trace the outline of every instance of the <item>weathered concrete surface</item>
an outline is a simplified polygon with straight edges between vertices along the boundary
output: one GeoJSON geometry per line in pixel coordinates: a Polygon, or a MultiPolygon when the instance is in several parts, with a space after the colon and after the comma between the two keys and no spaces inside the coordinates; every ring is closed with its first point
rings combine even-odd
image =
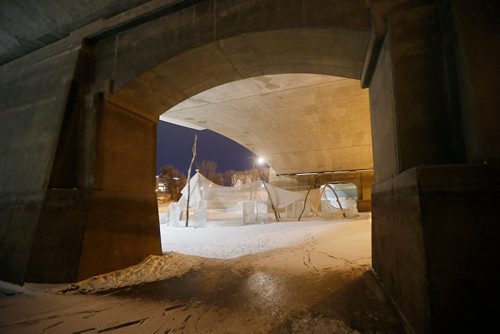
{"type": "Polygon", "coordinates": [[[34,61],[27,59],[0,67],[0,224],[0,279],[21,282],[24,276],[41,209],[45,199],[45,191],[49,182],[54,157],[65,110],[68,104],[68,97],[79,54],[79,48],[77,47],[62,53],[54,54],[42,60],[34,61]]]}
{"type": "Polygon", "coordinates": [[[473,331],[491,322],[491,312],[480,307],[489,297],[496,283],[496,270],[500,265],[498,258],[486,254],[499,254],[496,208],[500,205],[500,180],[498,167],[479,165],[454,165],[421,167],[409,170],[390,180],[375,185],[373,192],[373,267],[408,321],[417,332],[473,331]]]}
{"type": "MultiPolygon", "coordinates": [[[[297,66],[303,65],[303,57],[309,65],[330,65],[333,61],[342,72],[336,75],[360,78],[370,25],[368,12],[363,1],[332,1],[318,0],[311,2],[292,2],[285,0],[274,0],[270,1],[256,0],[243,3],[236,1],[199,1],[193,5],[124,32],[115,37],[100,41],[97,46],[100,56],[97,60],[100,77],[114,80],[116,92],[129,82],[182,53],[212,43],[216,43],[214,52],[226,54],[228,59],[216,59],[218,63],[234,63],[236,68],[246,65],[247,71],[253,69],[247,65],[254,65],[256,59],[271,67],[268,71],[256,75],[279,73],[283,73],[283,67],[271,73],[272,65],[297,64],[292,72],[297,72],[297,66]],[[325,57],[319,57],[323,54],[336,56],[331,62],[325,57]],[[319,14],[315,8],[331,8],[331,11],[324,10],[319,14]],[[283,61],[283,51],[288,53],[288,62],[283,61]],[[335,44],[344,46],[342,48],[328,47],[335,44]],[[307,32],[315,29],[317,36],[307,32]],[[282,60],[273,62],[274,57],[282,60]]],[[[197,58],[202,64],[193,63],[190,67],[202,65],[206,61],[213,61],[209,54],[197,58]]],[[[188,74],[195,75],[194,82],[200,82],[196,76],[198,72],[193,68],[188,74]]],[[[212,87],[207,86],[196,92],[190,92],[190,96],[212,87]]],[[[166,75],[166,80],[175,82],[176,78],[166,75]]],[[[189,75],[184,75],[180,75],[189,80],[189,75]]]]}
{"type": "Polygon", "coordinates": [[[36,282],[66,282],[74,280],[79,270],[80,257],[82,253],[82,244],[88,218],[89,204],[89,191],[74,189],[59,189],[55,190],[48,190],[44,202],[43,207],[36,223],[36,232],[30,252],[26,273],[23,279],[36,282]]]}
{"type": "Polygon", "coordinates": [[[75,30],[98,19],[115,15],[131,7],[147,2],[149,0],[110,0],[90,1],[82,2],[69,0],[41,3],[35,0],[27,0],[25,1],[1,1],[0,6],[0,48],[0,65],[65,37],[75,30]]]}
{"type": "MultiPolygon", "coordinates": [[[[498,235],[493,208],[497,206],[499,171],[496,166],[458,165],[408,168],[414,166],[474,161],[464,155],[464,141],[477,147],[486,161],[488,147],[479,143],[468,131],[486,134],[477,123],[463,124],[469,129],[463,134],[461,117],[477,119],[482,114],[489,118],[487,109],[470,109],[471,86],[469,81],[456,81],[466,68],[456,62],[456,56],[464,51],[455,42],[461,38],[453,28],[445,25],[454,20],[451,2],[444,6],[428,5],[411,9],[406,2],[403,9],[389,14],[386,37],[370,85],[374,162],[376,183],[373,189],[373,266],[409,324],[417,332],[474,331],[488,319],[476,307],[487,302],[488,294],[482,288],[470,293],[472,286],[493,286],[494,268],[498,267],[497,259],[493,264],[484,264],[483,258],[499,252],[490,235],[498,235]]],[[[488,6],[473,6],[477,12],[487,15],[488,6]]],[[[481,91],[488,96],[482,103],[492,104],[487,89],[481,91]]],[[[490,54],[478,46],[472,53],[490,54]]],[[[484,26],[475,21],[473,30],[484,26]]],[[[490,150],[491,161],[498,161],[490,150]]],[[[496,124],[494,116],[490,124],[496,124]]],[[[486,34],[486,39],[494,37],[486,34]]]]}
{"type": "MultiPolygon", "coordinates": [[[[192,96],[227,82],[273,73],[319,73],[360,79],[368,37],[368,14],[362,3],[353,1],[344,3],[317,1],[313,5],[333,9],[316,14],[312,3],[303,4],[280,1],[257,1],[240,4],[231,1],[219,2],[204,1],[148,23],[96,43],[97,82],[108,79],[113,81],[113,94],[109,97],[114,102],[149,117],[156,117],[192,96]],[[350,15],[352,20],[345,20],[345,15],[350,15]]],[[[372,168],[372,155],[368,136],[367,115],[359,116],[367,110],[360,101],[365,93],[354,87],[348,94],[337,94],[333,97],[342,110],[346,107],[348,120],[335,118],[335,124],[345,124],[340,137],[331,138],[337,131],[326,131],[326,118],[316,113],[305,122],[295,120],[302,112],[288,112],[285,117],[274,108],[266,114],[267,124],[257,122],[256,112],[265,112],[255,105],[252,112],[245,110],[235,117],[226,106],[219,105],[215,114],[216,106],[186,110],[172,110],[169,115],[182,120],[191,120],[202,127],[217,131],[265,157],[279,173],[372,168]],[[308,139],[301,138],[304,128],[298,124],[308,124],[309,128],[323,128],[325,131],[307,131],[308,139]],[[354,126],[354,117],[359,117],[359,122],[354,126]],[[350,138],[348,129],[354,132],[350,138]],[[285,128],[287,133],[279,135],[285,128]],[[291,123],[296,124],[292,130],[291,123]]],[[[332,104],[324,98],[313,97],[324,107],[323,114],[327,112],[325,104],[332,104]]],[[[302,104],[296,93],[294,106],[302,104]]],[[[309,100],[312,93],[305,92],[309,100]]]]}
{"type": "Polygon", "coordinates": [[[142,117],[130,111],[109,103],[105,102],[100,120],[97,138],[95,182],[89,211],[90,215],[84,239],[78,279],[104,272],[121,268],[138,262],[150,254],[160,254],[161,250],[156,198],[154,181],[156,161],[156,122],[142,117]]]}
{"type": "Polygon", "coordinates": [[[394,99],[392,68],[389,48],[390,42],[390,36],[386,36],[383,43],[375,70],[370,85],[369,93],[371,116],[372,142],[372,147],[374,159],[375,178],[376,182],[381,182],[393,176],[398,174],[399,167],[398,167],[396,134],[395,130],[394,99]]]}
{"type": "MultiPolygon", "coordinates": [[[[487,304],[484,288],[477,295],[463,294],[471,286],[490,282],[497,264],[480,266],[468,256],[457,257],[447,263],[457,243],[476,258],[498,253],[489,237],[499,235],[491,211],[478,218],[466,210],[466,203],[483,190],[491,194],[483,198],[495,203],[498,195],[486,185],[499,177],[495,167],[477,177],[480,187],[476,192],[463,185],[451,198],[444,195],[448,186],[464,184],[467,176],[429,170],[442,178],[437,180],[410,171],[417,165],[448,164],[487,161],[491,164],[499,161],[496,106],[500,105],[495,87],[498,52],[498,28],[495,24],[495,2],[481,1],[373,0],[374,30],[380,33],[387,29],[384,51],[371,78],[374,154],[377,185],[374,194],[374,222],[378,227],[374,227],[374,263],[384,283],[413,327],[419,330],[441,330],[468,311],[473,317],[469,323],[454,322],[470,329],[474,320],[483,318],[470,307],[487,304]],[[439,215],[438,210],[425,199],[439,200],[451,217],[454,208],[478,224],[468,224],[461,219],[456,234],[448,233],[447,225],[435,223],[430,215],[439,215]],[[431,195],[418,190],[421,180],[426,189],[439,189],[431,195]],[[383,185],[387,183],[399,189],[392,195],[383,185]],[[395,269],[401,260],[416,264],[395,269]],[[477,279],[471,277],[468,271],[473,271],[477,279]],[[464,297],[457,301],[454,294],[464,297]]],[[[114,82],[115,94],[108,98],[123,108],[150,120],[163,108],[203,90],[265,69],[273,73],[303,70],[317,72],[334,67],[328,74],[361,75],[368,38],[369,22],[363,1],[253,1],[201,1],[191,6],[178,7],[162,16],[143,16],[140,21],[129,22],[133,17],[110,18],[77,32],[58,42],[60,49],[46,48],[2,66],[0,79],[2,154],[0,181],[2,192],[0,263],[2,279],[23,281],[36,229],[57,226],[62,236],[69,228],[57,221],[52,225],[38,224],[42,207],[57,213],[57,205],[45,202],[47,197],[57,202],[64,194],[45,195],[51,181],[56,185],[73,184],[74,176],[58,173],[69,168],[70,149],[61,146],[61,130],[70,95],[77,48],[85,36],[96,50],[96,87],[103,87],[107,79],[114,82]],[[154,70],[175,61],[181,71],[175,78],[181,85],[155,91],[160,81],[169,87],[168,75],[154,70]],[[337,43],[349,46],[350,52],[327,51],[337,43]],[[256,67],[254,57],[244,58],[254,46],[261,61],[256,67]],[[206,63],[194,56],[201,50],[210,51],[206,63]],[[192,82],[181,80],[200,70],[192,82]],[[192,57],[183,76],[183,61],[192,57]],[[308,38],[321,30],[319,37],[307,43],[308,38]],[[161,98],[168,91],[174,98],[161,98]],[[143,96],[144,105],[134,105],[143,96]],[[225,42],[234,42],[234,47],[227,48],[225,42]],[[238,65],[236,70],[226,67],[232,64],[238,65]],[[252,41],[250,48],[242,43],[252,41]],[[222,68],[207,65],[223,64],[222,68]],[[271,46],[272,54],[264,52],[271,46]]],[[[130,194],[142,209],[150,207],[144,181],[130,184],[130,194]]],[[[112,193],[123,191],[104,166],[98,180],[112,193]]],[[[60,220],[79,213],[79,205],[71,206],[72,196],[68,196],[68,202],[59,213],[60,220]]],[[[87,234],[107,238],[117,225],[101,232],[101,224],[87,234]]],[[[91,184],[89,159],[85,158],[83,184],[91,184]]],[[[123,145],[127,157],[142,148],[123,145]]],[[[113,155],[121,150],[111,144],[103,151],[113,155]]],[[[110,212],[96,209],[96,216],[104,217],[110,212]]],[[[130,240],[130,235],[123,233],[117,240],[130,240]]],[[[106,196],[106,189],[92,189],[106,196]]]]}
{"type": "MultiPolygon", "coordinates": [[[[177,54],[220,39],[247,33],[256,33],[250,46],[264,50],[257,55],[265,55],[266,47],[282,39],[281,47],[266,55],[274,72],[295,71],[303,60],[316,59],[312,67],[329,68],[332,62],[321,65],[318,61],[328,49],[323,46],[326,38],[337,36],[329,41],[347,46],[348,53],[331,52],[343,75],[359,76],[370,22],[363,1],[317,1],[313,3],[278,1],[252,1],[244,4],[228,1],[203,1],[170,8],[170,1],[160,1],[92,24],[49,46],[45,46],[68,31],[87,23],[84,12],[77,9],[67,18],[68,26],[62,27],[44,18],[61,13],[58,9],[49,14],[37,5],[29,6],[41,14],[33,23],[46,22],[40,31],[24,30],[26,41],[12,57],[38,46],[42,48],[27,56],[12,61],[1,67],[2,156],[6,157],[2,162],[0,177],[2,188],[2,266],[1,279],[22,282],[28,265],[30,277],[36,280],[49,280],[48,272],[53,274],[52,279],[59,281],[78,276],[79,268],[74,262],[79,248],[86,253],[86,237],[76,236],[66,238],[73,224],[77,232],[85,226],[85,234],[92,235],[102,227],[88,223],[93,211],[100,217],[100,198],[95,192],[100,190],[104,194],[120,192],[136,194],[138,205],[128,205],[131,211],[150,206],[144,198],[151,199],[154,162],[154,123],[159,115],[157,111],[126,104],[117,95],[106,97],[135,116],[116,115],[110,104],[103,110],[93,95],[95,91],[105,91],[110,79],[119,88],[151,68],[163,64],[177,54]],[[302,50],[296,49],[296,29],[323,29],[328,27],[315,43],[303,44],[302,50]],[[59,252],[68,252],[60,260],[61,267],[68,265],[59,273],[54,273],[51,261],[59,252]],[[83,62],[77,63],[81,40],[87,36],[83,62]],[[298,62],[283,63],[284,59],[294,54],[303,54],[298,62]],[[235,23],[248,15],[252,17],[252,24],[240,25],[235,23]],[[278,34],[271,33],[265,38],[270,19],[278,34]],[[317,13],[315,7],[327,3],[325,7],[333,10],[317,13]],[[42,37],[46,30],[53,28],[54,36],[42,37]],[[32,249],[34,234],[39,236],[32,249]],[[286,53],[276,57],[278,49],[286,53]]],[[[117,265],[124,265],[117,256],[106,265],[95,265],[102,271],[115,269],[117,265]]],[[[109,16],[130,3],[117,4],[109,1],[109,16]]],[[[238,58],[238,50],[249,51],[237,46],[228,48],[226,55],[238,58]]],[[[9,10],[1,11],[10,18],[24,5],[12,5],[9,10]]],[[[154,221],[145,211],[143,223],[154,221]]],[[[299,40],[305,43],[310,35],[306,32],[299,40]]],[[[101,7],[97,7],[96,15],[102,15],[101,7]]],[[[119,216],[110,215],[115,224],[119,216]]],[[[109,223],[111,230],[116,231],[114,223],[109,223]]],[[[88,268],[82,272],[94,273],[88,268]]],[[[200,84],[199,89],[208,88],[200,84]]]]}
{"type": "Polygon", "coordinates": [[[438,14],[435,6],[424,6],[413,10],[398,12],[391,16],[390,23],[391,59],[393,78],[393,86],[396,110],[395,117],[395,124],[397,139],[397,146],[398,168],[400,172],[414,166],[422,165],[459,162],[460,156],[455,156],[450,140],[451,123],[447,120],[445,111],[448,107],[445,100],[446,86],[444,80],[444,71],[442,62],[436,59],[436,55],[442,52],[441,38],[439,34],[434,34],[439,28],[438,14]],[[406,42],[411,35],[412,43],[406,42]],[[419,84],[408,84],[414,82],[419,84]]]}
{"type": "Polygon", "coordinates": [[[372,237],[373,267],[403,315],[417,333],[424,333],[430,331],[430,316],[428,290],[428,276],[426,262],[426,253],[423,236],[422,218],[420,208],[416,171],[412,169],[384,182],[378,182],[373,186],[372,201],[372,237]]]}
{"type": "Polygon", "coordinates": [[[160,252],[157,210],[153,184],[154,176],[156,137],[156,123],[116,107],[108,106],[102,110],[97,110],[96,101],[90,101],[90,109],[86,109],[83,97],[88,79],[88,49],[76,48],[47,58],[28,58],[13,62],[0,68],[6,73],[2,77],[2,138],[1,191],[1,279],[21,282],[27,277],[34,281],[56,282],[69,281],[101,272],[117,269],[136,262],[150,254],[160,252]],[[109,197],[123,199],[109,214],[109,197]],[[107,242],[92,244],[92,240],[99,240],[99,235],[107,235],[107,242]],[[130,241],[132,232],[135,242],[130,241]]]}
{"type": "Polygon", "coordinates": [[[265,158],[267,163],[279,174],[344,170],[373,169],[368,98],[368,91],[359,88],[359,81],[329,76],[290,74],[257,77],[226,84],[193,96],[161,115],[159,119],[182,124],[192,124],[201,129],[206,128],[221,134],[239,143],[253,152],[265,158]]]}
{"type": "MultiPolygon", "coordinates": [[[[133,75],[130,64],[126,63],[116,54],[105,55],[110,50],[115,50],[117,43],[128,43],[121,40],[106,41],[98,44],[97,49],[107,57],[97,62],[98,69],[103,69],[97,79],[114,78],[114,97],[124,103],[149,112],[154,115],[159,115],[191,96],[228,82],[269,74],[294,73],[313,73],[339,76],[360,79],[368,37],[368,32],[333,28],[329,29],[295,29],[259,32],[252,33],[226,39],[194,48],[188,51],[182,50],[169,50],[169,53],[185,51],[170,58],[165,57],[163,52],[159,54],[165,58],[165,62],[158,65],[134,78],[128,77],[133,75]],[[116,73],[107,73],[114,68],[116,73]],[[342,45],[342,47],[331,47],[331,45],[342,45]]],[[[152,62],[146,54],[140,54],[138,59],[128,61],[152,62]]],[[[159,35],[157,43],[162,42],[159,35]]],[[[128,44],[122,48],[129,48],[128,44]]]]}
{"type": "Polygon", "coordinates": [[[148,255],[161,253],[156,197],[154,191],[156,132],[156,123],[110,103],[105,102],[97,111],[96,140],[94,150],[95,157],[89,177],[93,180],[90,187],[86,189],[51,189],[45,202],[31,256],[26,280],[36,282],[68,282],[131,265],[140,261],[148,255]]]}
{"type": "Polygon", "coordinates": [[[377,134],[374,137],[374,147],[376,179],[381,182],[413,166],[444,163],[454,163],[463,161],[463,156],[456,151],[451,139],[451,133],[455,132],[456,122],[447,117],[446,86],[444,80],[443,62],[435,58],[442,48],[439,34],[430,33],[439,29],[437,9],[433,6],[424,6],[414,10],[397,12],[391,15],[390,24],[370,87],[371,97],[371,108],[378,111],[372,113],[372,127],[377,134]],[[408,36],[412,36],[414,42],[407,43],[408,36]]]}
{"type": "Polygon", "coordinates": [[[498,61],[500,54],[499,42],[500,30],[495,13],[500,9],[499,3],[483,0],[474,2],[462,0],[458,1],[447,1],[448,6],[444,10],[448,11],[450,30],[449,42],[452,50],[449,61],[453,66],[457,86],[458,94],[453,96],[459,103],[457,109],[461,110],[464,133],[467,161],[474,163],[487,161],[498,163],[500,159],[500,145],[498,145],[498,124],[500,124],[500,115],[498,111],[499,96],[497,86],[497,78],[500,72],[500,65],[498,61]]]}
{"type": "Polygon", "coordinates": [[[465,328],[472,330],[478,326],[491,327],[495,322],[494,310],[479,308],[496,293],[497,271],[500,266],[500,261],[497,256],[487,256],[500,253],[498,219],[497,209],[500,205],[500,175],[498,166],[476,165],[457,165],[455,166],[423,167],[418,170],[419,190],[429,276],[430,304],[434,332],[443,332],[452,329],[459,332],[465,328]],[[456,319],[463,319],[460,324],[456,319]]]}

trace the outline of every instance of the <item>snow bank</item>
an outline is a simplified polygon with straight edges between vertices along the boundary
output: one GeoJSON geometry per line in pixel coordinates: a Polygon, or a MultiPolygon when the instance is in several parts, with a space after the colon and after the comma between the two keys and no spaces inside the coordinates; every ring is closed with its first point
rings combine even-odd
{"type": "Polygon", "coordinates": [[[199,267],[203,262],[203,258],[170,252],[162,256],[156,256],[152,255],[148,257],[139,264],[120,270],[90,278],[55,290],[54,292],[61,293],[82,293],[86,294],[93,293],[129,286],[137,285],[143,283],[167,279],[173,277],[180,276],[192,269],[199,267]]]}
{"type": "Polygon", "coordinates": [[[4,281],[0,281],[0,297],[1,295],[5,295],[7,296],[19,294],[28,295],[32,295],[33,291],[30,289],[26,287],[21,286],[7,282],[4,281]]]}

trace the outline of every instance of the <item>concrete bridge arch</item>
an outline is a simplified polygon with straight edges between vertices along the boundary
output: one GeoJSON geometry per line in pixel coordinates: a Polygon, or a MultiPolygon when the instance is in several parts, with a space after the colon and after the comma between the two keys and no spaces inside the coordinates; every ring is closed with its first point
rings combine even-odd
{"type": "MultiPolygon", "coordinates": [[[[5,174],[12,178],[5,182],[5,190],[16,193],[16,180],[25,180],[26,187],[8,204],[6,213],[11,222],[15,220],[25,191],[37,193],[36,199],[21,205],[30,217],[23,217],[27,242],[23,245],[4,243],[4,251],[14,251],[20,258],[7,260],[6,279],[40,281],[65,281],[78,279],[138,262],[147,254],[160,252],[153,187],[155,152],[155,125],[161,113],[190,96],[220,84],[257,75],[295,72],[331,74],[360,79],[370,36],[370,21],[367,8],[362,2],[336,3],[321,0],[316,3],[283,1],[241,4],[236,2],[196,1],[191,4],[177,4],[156,8],[141,7],[76,30],[66,38],[2,66],[3,86],[17,93],[4,96],[4,110],[28,108],[23,118],[49,109],[44,127],[33,126],[32,137],[44,136],[43,150],[28,143],[23,153],[18,152],[13,134],[5,148],[11,149],[12,162],[5,166],[5,174]],[[19,95],[20,86],[34,93],[28,98],[19,95]],[[27,171],[37,165],[43,168],[28,176],[27,171]],[[316,5],[321,5],[330,10],[319,13],[315,11],[316,5]],[[27,168],[14,170],[23,158],[27,168]]],[[[30,118],[27,123],[37,122],[37,118],[30,118]]]]}
{"type": "MultiPolygon", "coordinates": [[[[498,234],[493,211],[484,209],[483,202],[499,203],[498,169],[499,153],[495,132],[496,114],[490,103],[499,99],[489,87],[496,87],[481,63],[495,63],[495,54],[486,52],[496,33],[480,28],[486,26],[474,18],[491,19],[494,12],[486,0],[467,5],[467,1],[369,1],[369,11],[365,1],[204,1],[183,2],[155,1],[76,29],[68,36],[0,66],[0,152],[4,158],[0,166],[1,208],[0,278],[11,281],[70,281],[139,262],[145,255],[161,252],[153,187],[156,124],[160,112],[195,93],[235,79],[275,73],[304,72],[340,75],[360,80],[370,90],[375,176],[373,192],[373,267],[411,327],[418,332],[454,328],[454,318],[480,315],[473,309],[487,294],[463,291],[463,284],[487,285],[495,267],[470,256],[481,248],[480,254],[494,254],[498,250],[491,238],[498,234]],[[189,82],[162,80],[163,70],[176,70],[175,58],[194,57],[199,52],[226,59],[229,71],[195,71],[189,82]],[[267,57],[247,58],[249,45],[241,42],[263,43],[269,37],[267,46],[275,49],[267,57]],[[318,40],[336,40],[332,36],[351,42],[354,58],[318,40]],[[289,62],[294,45],[301,45],[302,55],[289,62]],[[167,97],[154,89],[162,84],[171,89],[167,97]],[[448,233],[452,216],[454,228],[461,233],[448,233]]],[[[256,43],[249,46],[256,53],[256,43]]]]}

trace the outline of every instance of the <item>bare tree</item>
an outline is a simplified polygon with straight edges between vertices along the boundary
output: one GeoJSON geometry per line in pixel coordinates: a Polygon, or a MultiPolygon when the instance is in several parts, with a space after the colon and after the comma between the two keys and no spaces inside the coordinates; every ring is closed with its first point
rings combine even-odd
{"type": "Polygon", "coordinates": [[[217,162],[210,160],[203,160],[198,167],[200,173],[216,184],[222,185],[223,183],[223,178],[221,174],[217,172],[217,162]]]}
{"type": "Polygon", "coordinates": [[[165,165],[167,166],[162,167],[159,174],[160,181],[164,183],[166,187],[167,191],[170,195],[172,200],[176,201],[179,200],[181,192],[186,183],[186,177],[183,173],[179,171],[174,167],[170,165],[165,165]]]}
{"type": "Polygon", "coordinates": [[[228,186],[233,186],[233,176],[235,173],[235,171],[231,170],[229,171],[227,171],[222,174],[222,178],[223,184],[221,185],[228,186]]]}

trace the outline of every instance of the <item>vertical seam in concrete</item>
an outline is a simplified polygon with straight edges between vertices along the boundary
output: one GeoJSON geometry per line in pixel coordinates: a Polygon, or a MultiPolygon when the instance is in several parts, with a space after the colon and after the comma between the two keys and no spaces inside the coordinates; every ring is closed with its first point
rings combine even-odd
{"type": "Polygon", "coordinates": [[[118,34],[116,35],[115,36],[114,50],[113,61],[113,72],[112,70],[113,79],[117,78],[116,77],[117,65],[118,54],[118,50],[119,36],[118,34]]]}

